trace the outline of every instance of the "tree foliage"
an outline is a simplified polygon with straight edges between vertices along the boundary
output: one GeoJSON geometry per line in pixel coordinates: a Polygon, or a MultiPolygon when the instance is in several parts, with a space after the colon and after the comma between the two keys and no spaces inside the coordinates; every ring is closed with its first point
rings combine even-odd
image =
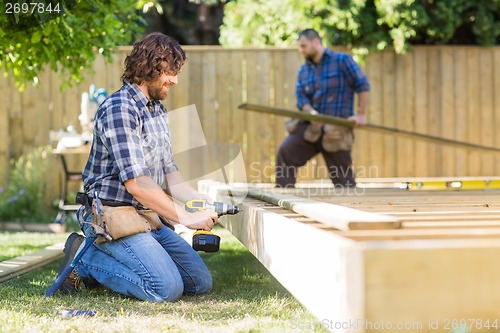
{"type": "Polygon", "coordinates": [[[226,0],[155,0],[153,1],[140,1],[144,9],[144,15],[148,22],[146,29],[148,31],[161,31],[173,37],[180,43],[186,45],[219,45],[219,27],[221,26],[226,0]]]}
{"type": "MultiPolygon", "coordinates": [[[[43,15],[33,15],[29,20],[39,20],[35,23],[17,27],[14,25],[21,23],[19,17],[4,12],[0,13],[0,66],[15,78],[16,83],[21,90],[30,82],[36,85],[40,74],[48,65],[52,70],[60,72],[65,79],[64,87],[81,81],[83,74],[92,69],[95,56],[100,53],[111,60],[111,55],[117,46],[129,44],[132,40],[133,36],[141,31],[143,21],[136,10],[137,0],[74,0],[74,6],[70,6],[71,1],[51,1],[63,4],[64,13],[49,20],[44,19],[43,15]]],[[[28,3],[31,1],[19,1],[28,3]]]]}
{"type": "Polygon", "coordinates": [[[225,7],[224,23],[221,29],[221,44],[229,46],[256,45],[295,45],[298,32],[311,27],[319,31],[328,45],[342,45],[353,49],[354,54],[365,55],[371,51],[384,49],[392,46],[399,53],[404,53],[411,44],[453,44],[498,45],[500,34],[500,0],[323,0],[283,0],[279,2],[260,0],[239,0],[228,3],[225,7]]]}

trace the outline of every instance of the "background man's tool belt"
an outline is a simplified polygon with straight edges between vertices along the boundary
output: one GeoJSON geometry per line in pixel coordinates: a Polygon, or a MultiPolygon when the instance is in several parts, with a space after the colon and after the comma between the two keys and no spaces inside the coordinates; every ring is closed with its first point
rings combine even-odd
{"type": "Polygon", "coordinates": [[[288,133],[291,134],[295,132],[298,128],[301,122],[302,122],[300,119],[296,118],[292,118],[285,121],[285,127],[288,133]]]}
{"type": "Polygon", "coordinates": [[[322,133],[322,125],[320,124],[309,124],[305,131],[304,132],[303,137],[305,141],[312,143],[314,143],[318,141],[322,133]]]}
{"type": "Polygon", "coordinates": [[[336,152],[340,150],[347,151],[351,150],[354,139],[353,130],[348,127],[331,124],[325,124],[323,128],[324,133],[322,139],[322,145],[325,151],[330,152],[336,152]]]}

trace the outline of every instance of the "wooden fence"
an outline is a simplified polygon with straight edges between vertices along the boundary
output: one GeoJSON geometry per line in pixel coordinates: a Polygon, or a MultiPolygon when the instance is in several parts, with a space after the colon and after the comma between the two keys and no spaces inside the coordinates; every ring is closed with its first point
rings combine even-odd
{"type": "MultiPolygon", "coordinates": [[[[500,146],[500,97],[500,47],[414,47],[408,55],[395,55],[391,50],[370,55],[363,67],[372,85],[368,111],[369,122],[448,138],[494,146],[500,146]]],[[[237,107],[240,103],[247,102],[291,108],[295,107],[295,82],[297,70],[303,60],[295,48],[246,48],[236,49],[190,46],[185,48],[189,59],[179,76],[179,84],[171,92],[165,104],[169,110],[195,103],[207,140],[236,143],[241,147],[249,182],[272,182],[276,151],[285,134],[282,118],[241,111],[237,107]]],[[[114,63],[108,64],[100,57],[96,60],[94,70],[80,86],[61,92],[59,88],[61,81],[56,73],[46,72],[41,76],[39,88],[30,87],[19,94],[11,79],[0,78],[0,167],[8,171],[8,160],[28,151],[33,147],[49,143],[49,131],[64,129],[70,122],[78,127],[81,95],[92,83],[111,92],[119,88],[123,61],[130,48],[124,47],[116,54],[114,63]]],[[[353,159],[358,177],[494,176],[500,173],[500,156],[468,151],[357,130],[353,159]]],[[[307,180],[327,177],[322,159],[318,157],[301,170],[300,179],[307,180]]],[[[85,160],[78,160],[75,165],[80,168],[85,160]]],[[[174,142],[186,138],[174,138],[174,142]]]]}

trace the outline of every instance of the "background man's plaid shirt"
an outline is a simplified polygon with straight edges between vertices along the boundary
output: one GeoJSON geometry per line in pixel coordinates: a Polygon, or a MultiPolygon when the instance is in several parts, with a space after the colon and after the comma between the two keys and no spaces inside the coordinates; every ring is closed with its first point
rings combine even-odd
{"type": "Polygon", "coordinates": [[[97,112],[94,125],[94,138],[89,158],[83,173],[83,179],[86,194],[93,197],[96,190],[101,199],[111,200],[130,204],[141,207],[139,203],[132,195],[128,193],[124,185],[125,181],[142,176],[150,176],[160,187],[165,188],[165,174],[178,170],[173,160],[173,155],[170,140],[170,131],[168,126],[167,109],[158,101],[151,102],[137,86],[127,82],[121,88],[102,103],[97,112]]]}
{"type": "Polygon", "coordinates": [[[346,118],[354,114],[353,107],[355,93],[370,90],[370,85],[367,78],[363,73],[359,65],[347,54],[334,52],[329,49],[325,49],[324,55],[318,64],[314,65],[311,61],[307,61],[299,69],[296,87],[297,107],[301,110],[305,103],[311,104],[314,109],[320,113],[333,116],[346,118]]]}

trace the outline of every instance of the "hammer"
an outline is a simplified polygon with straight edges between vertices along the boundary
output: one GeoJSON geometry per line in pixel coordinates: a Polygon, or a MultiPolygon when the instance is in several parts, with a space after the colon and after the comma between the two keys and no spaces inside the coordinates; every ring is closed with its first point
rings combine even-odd
{"type": "MultiPolygon", "coordinates": [[[[76,264],[82,257],[85,253],[93,244],[97,238],[102,236],[111,241],[113,238],[106,232],[104,228],[94,223],[90,222],[83,222],[92,226],[96,234],[91,237],[86,237],[84,247],[77,254],[71,262],[61,273],[47,291],[46,293],[46,297],[53,296],[65,280],[70,274],[74,268],[76,264]]],[[[98,214],[100,214],[100,208],[98,204],[97,205],[98,214]]]]}

